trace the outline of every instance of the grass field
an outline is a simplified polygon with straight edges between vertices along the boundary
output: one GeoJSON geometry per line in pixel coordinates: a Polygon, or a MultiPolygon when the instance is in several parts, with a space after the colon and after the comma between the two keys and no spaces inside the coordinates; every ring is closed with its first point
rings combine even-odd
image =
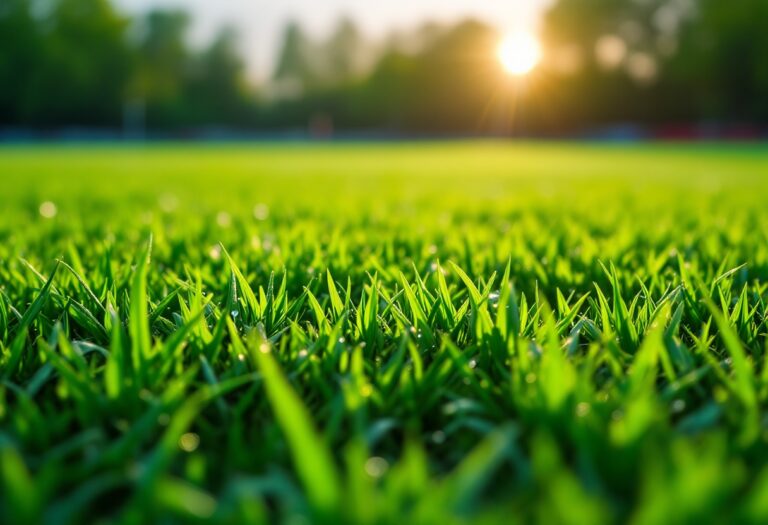
{"type": "Polygon", "coordinates": [[[4,523],[424,523],[766,523],[768,519],[768,283],[768,149],[756,146],[631,146],[457,142],[401,145],[211,145],[0,147],[0,515],[4,523]]]}

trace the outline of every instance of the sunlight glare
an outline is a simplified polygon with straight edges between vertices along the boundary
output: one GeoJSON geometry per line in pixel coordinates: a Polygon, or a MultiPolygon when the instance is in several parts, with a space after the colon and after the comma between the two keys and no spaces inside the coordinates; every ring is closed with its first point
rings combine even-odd
{"type": "Polygon", "coordinates": [[[505,71],[511,75],[518,76],[522,76],[531,72],[537,65],[541,58],[541,47],[536,37],[532,34],[528,32],[515,32],[505,36],[498,47],[497,54],[499,60],[505,71]]]}

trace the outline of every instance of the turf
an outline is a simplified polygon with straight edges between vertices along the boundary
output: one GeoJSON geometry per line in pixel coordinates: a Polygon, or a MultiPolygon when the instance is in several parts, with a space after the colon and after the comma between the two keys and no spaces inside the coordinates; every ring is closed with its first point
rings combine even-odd
{"type": "Polygon", "coordinates": [[[207,145],[11,147],[0,148],[0,509],[6,523],[563,523],[765,523],[768,518],[768,367],[766,363],[768,276],[768,149],[755,146],[626,146],[457,142],[377,145],[207,145]]]}

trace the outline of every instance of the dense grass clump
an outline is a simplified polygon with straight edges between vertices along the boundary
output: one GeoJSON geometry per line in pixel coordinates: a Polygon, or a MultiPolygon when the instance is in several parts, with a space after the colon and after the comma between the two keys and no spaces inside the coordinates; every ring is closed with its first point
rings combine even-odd
{"type": "Polygon", "coordinates": [[[4,186],[0,202],[0,512],[6,523],[446,523],[765,523],[768,519],[768,367],[766,363],[768,276],[768,152],[757,148],[458,144],[359,146],[16,148],[0,150],[4,186]]]}

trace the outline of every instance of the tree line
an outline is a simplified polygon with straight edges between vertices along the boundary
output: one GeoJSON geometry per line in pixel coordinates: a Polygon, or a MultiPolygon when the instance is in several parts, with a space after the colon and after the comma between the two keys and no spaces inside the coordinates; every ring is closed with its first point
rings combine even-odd
{"type": "Polygon", "coordinates": [[[238,53],[236,35],[230,28],[223,28],[204,50],[192,50],[187,38],[191,20],[185,12],[154,10],[137,19],[132,19],[116,10],[109,0],[3,0],[0,13],[0,123],[13,126],[44,127],[72,126],[117,127],[122,125],[128,111],[139,106],[149,128],[179,128],[204,124],[248,125],[254,122],[256,104],[243,79],[244,63],[238,53]]]}
{"type": "Polygon", "coordinates": [[[154,10],[133,19],[117,10],[108,0],[4,0],[0,8],[0,126],[39,128],[74,126],[117,128],[130,123],[153,130],[179,130],[215,126],[247,130],[303,129],[309,124],[320,133],[338,129],[425,133],[495,133],[513,130],[536,133],[565,133],[620,123],[647,125],[711,122],[765,124],[768,120],[768,35],[760,23],[768,19],[768,1],[749,0],[557,0],[545,11],[540,28],[545,53],[541,64],[528,77],[516,79],[503,74],[495,52],[500,37],[491,26],[471,19],[452,25],[426,24],[413,31],[394,34],[385,43],[368,41],[351,20],[342,19],[329,37],[321,42],[308,36],[298,23],[287,24],[271,78],[257,87],[247,81],[235,30],[225,27],[202,49],[191,48],[187,39],[191,18],[181,10],[154,10]]]}

